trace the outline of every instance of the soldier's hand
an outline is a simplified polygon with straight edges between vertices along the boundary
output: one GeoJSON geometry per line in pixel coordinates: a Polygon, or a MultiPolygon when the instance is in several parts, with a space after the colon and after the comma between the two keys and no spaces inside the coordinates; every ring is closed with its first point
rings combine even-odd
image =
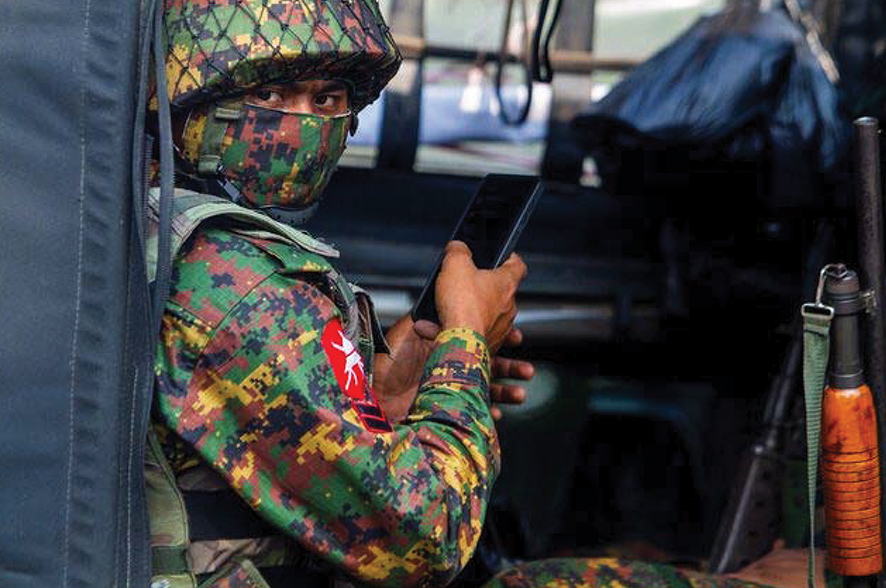
{"type": "MultiPolygon", "coordinates": [[[[794,588],[806,585],[806,577],[808,566],[808,549],[790,549],[784,547],[784,542],[780,540],[775,543],[772,551],[756,561],[728,576],[742,580],[776,588],[794,588]]],[[[815,558],[816,568],[815,572],[816,580],[816,586],[825,586],[825,551],[817,548],[815,558]]]]}
{"type": "MultiPolygon", "coordinates": [[[[413,402],[419,386],[422,373],[433,346],[436,331],[429,337],[423,336],[415,327],[411,317],[407,314],[395,323],[386,333],[386,339],[391,349],[391,354],[380,353],[375,355],[373,367],[373,387],[376,397],[389,420],[393,422],[401,422],[406,416],[413,402]]],[[[437,326],[427,320],[423,322],[435,327],[437,326]]]]}
{"type": "MultiPolygon", "coordinates": [[[[495,356],[492,361],[492,380],[505,379],[527,381],[531,380],[534,375],[534,367],[531,362],[509,358],[495,356]]],[[[516,405],[521,404],[525,401],[527,393],[525,388],[519,385],[509,384],[493,381],[490,390],[490,394],[493,405],[490,412],[494,419],[499,420],[502,416],[502,411],[494,404],[509,404],[516,405]]],[[[510,347],[519,345],[522,341],[522,332],[518,329],[512,328],[502,345],[510,347]]]]}
{"type": "Polygon", "coordinates": [[[513,254],[499,267],[493,270],[478,269],[474,264],[469,248],[463,242],[453,241],[447,244],[435,291],[438,315],[443,329],[460,327],[472,329],[484,335],[492,353],[496,351],[511,331],[516,309],[515,296],[518,285],[526,275],[527,267],[517,254],[513,254]]]}

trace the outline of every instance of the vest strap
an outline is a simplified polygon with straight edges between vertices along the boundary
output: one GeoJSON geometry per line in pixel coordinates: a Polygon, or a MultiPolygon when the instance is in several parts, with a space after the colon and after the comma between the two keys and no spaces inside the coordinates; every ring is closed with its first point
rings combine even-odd
{"type": "MultiPolygon", "coordinates": [[[[312,237],[307,233],[276,221],[260,212],[243,207],[219,197],[176,188],[173,200],[173,213],[170,250],[173,259],[182,246],[201,223],[211,218],[222,216],[231,218],[276,235],[285,241],[306,251],[328,258],[336,258],[339,254],[336,249],[312,237]]],[[[155,187],[148,191],[148,206],[149,230],[146,251],[146,261],[149,282],[155,279],[157,259],[157,225],[159,192],[155,187]]]]}
{"type": "Polygon", "coordinates": [[[196,581],[192,573],[186,556],[188,543],[188,520],[184,503],[178,490],[174,476],[153,430],[149,431],[145,462],[146,496],[151,528],[152,574],[155,581],[166,579],[170,587],[181,588],[196,588],[196,581]]]}
{"type": "Polygon", "coordinates": [[[365,323],[366,329],[372,336],[373,352],[378,353],[391,354],[391,349],[387,341],[379,318],[375,310],[374,304],[368,293],[362,288],[352,283],[348,284],[355,295],[360,312],[365,323]]]}
{"type": "Polygon", "coordinates": [[[190,567],[186,555],[186,550],[180,547],[158,546],[152,546],[152,576],[190,574],[190,567]]]}

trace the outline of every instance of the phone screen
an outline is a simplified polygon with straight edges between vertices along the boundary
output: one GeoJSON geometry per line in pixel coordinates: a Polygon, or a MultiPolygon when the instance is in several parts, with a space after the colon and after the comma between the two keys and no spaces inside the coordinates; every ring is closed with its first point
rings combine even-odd
{"type": "MultiPolygon", "coordinates": [[[[450,240],[459,240],[465,242],[471,250],[475,265],[482,269],[492,269],[503,263],[512,252],[541,192],[541,186],[538,178],[534,176],[491,174],[486,176],[465,211],[450,240]]],[[[424,319],[438,322],[434,293],[435,284],[442,260],[442,254],[430,278],[426,284],[412,313],[414,320],[424,319]]]]}

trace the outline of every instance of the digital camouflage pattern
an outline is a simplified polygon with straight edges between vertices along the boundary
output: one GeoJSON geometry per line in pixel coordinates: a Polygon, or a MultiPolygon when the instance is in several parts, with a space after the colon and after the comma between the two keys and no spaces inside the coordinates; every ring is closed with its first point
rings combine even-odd
{"type": "MultiPolygon", "coordinates": [[[[170,241],[170,251],[177,253],[200,224],[215,217],[223,216],[229,220],[234,220],[251,226],[252,231],[263,231],[277,235],[301,249],[315,253],[325,258],[337,258],[340,254],[335,248],[313,237],[305,231],[276,221],[265,214],[239,205],[220,197],[177,188],[174,192],[170,241]]],[[[149,282],[155,278],[159,240],[159,187],[151,187],[147,193],[148,221],[146,241],[146,263],[149,282]]]]}
{"type": "Polygon", "coordinates": [[[226,569],[206,582],[209,588],[269,588],[267,584],[262,578],[259,573],[249,560],[245,561],[226,569]]]}
{"type": "MultiPolygon", "coordinates": [[[[413,407],[404,423],[381,435],[367,430],[348,397],[341,389],[320,340],[326,325],[338,319],[349,333],[352,320],[332,301],[331,268],[324,258],[286,244],[204,225],[185,246],[175,262],[172,289],[163,322],[157,360],[157,408],[164,423],[198,452],[264,518],[337,569],[361,581],[383,586],[444,585],[468,562],[478,540],[493,479],[499,470],[499,450],[489,407],[489,357],[485,341],[474,331],[451,329],[439,334],[413,407]]],[[[361,339],[359,347],[365,366],[371,366],[371,352],[361,339]]]]}
{"type": "MultiPolygon", "coordinates": [[[[285,112],[247,104],[238,105],[240,112],[239,120],[228,122],[220,148],[223,175],[232,181],[251,206],[260,208],[268,206],[302,209],[315,203],[327,184],[344,149],[350,121],[350,115],[330,116],[285,112]]],[[[213,116],[213,109],[197,109],[190,116],[183,133],[183,156],[197,168],[204,143],[208,117],[213,116]]]]}
{"type": "Polygon", "coordinates": [[[532,562],[511,568],[499,574],[492,580],[484,584],[483,588],[763,588],[755,583],[726,577],[683,571],[669,565],[612,558],[557,558],[532,562]]]}
{"type": "Polygon", "coordinates": [[[244,92],[262,85],[310,79],[342,79],[352,85],[351,105],[355,113],[377,98],[381,90],[397,71],[401,58],[375,0],[165,0],[165,25],[168,45],[166,66],[170,101],[177,106],[188,106],[244,92]]]}
{"type": "Polygon", "coordinates": [[[292,564],[298,560],[299,551],[286,543],[287,538],[280,536],[230,540],[213,540],[195,541],[190,544],[187,553],[193,574],[213,573],[228,563],[246,558],[259,568],[292,564]]]}

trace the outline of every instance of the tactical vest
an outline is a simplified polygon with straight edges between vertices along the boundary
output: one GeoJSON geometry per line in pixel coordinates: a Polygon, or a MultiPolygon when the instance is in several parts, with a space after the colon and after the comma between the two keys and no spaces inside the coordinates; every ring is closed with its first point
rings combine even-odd
{"type": "MultiPolygon", "coordinates": [[[[297,546],[294,540],[285,536],[260,519],[208,465],[200,464],[176,476],[153,429],[149,436],[145,459],[146,489],[150,523],[153,572],[151,588],[275,588],[278,584],[302,588],[341,585],[334,581],[332,572],[297,546]]],[[[277,242],[325,257],[339,257],[335,249],[292,227],[218,197],[176,188],[174,195],[170,245],[172,259],[202,222],[223,217],[237,221],[236,233],[277,242]]],[[[365,291],[345,281],[334,269],[325,272],[328,292],[341,313],[345,332],[352,341],[357,341],[367,373],[371,379],[373,353],[389,351],[371,301],[365,291]]],[[[147,263],[149,282],[156,277],[159,190],[155,188],[148,191],[148,219],[147,263]]]]}

